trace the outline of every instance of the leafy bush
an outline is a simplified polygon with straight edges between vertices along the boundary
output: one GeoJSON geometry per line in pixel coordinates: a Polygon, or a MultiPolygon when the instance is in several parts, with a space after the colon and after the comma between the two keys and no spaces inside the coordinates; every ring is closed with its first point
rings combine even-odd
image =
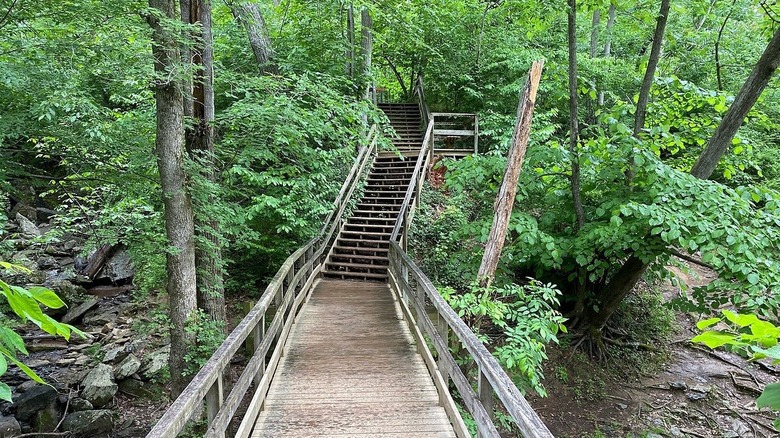
{"type": "Polygon", "coordinates": [[[474,282],[466,292],[458,292],[448,287],[440,288],[441,295],[488,346],[492,347],[493,354],[505,368],[514,376],[521,389],[531,389],[545,397],[546,392],[542,384],[542,362],[547,359],[544,346],[551,342],[558,343],[557,334],[561,331],[565,332],[564,319],[557,310],[559,292],[552,284],[545,284],[529,278],[526,285],[511,284],[501,287],[490,286],[484,289],[474,282]]]}

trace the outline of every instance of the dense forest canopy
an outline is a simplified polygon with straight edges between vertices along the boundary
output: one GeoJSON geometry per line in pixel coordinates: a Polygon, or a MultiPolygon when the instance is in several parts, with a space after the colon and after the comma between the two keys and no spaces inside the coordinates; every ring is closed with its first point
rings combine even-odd
{"type": "MultiPolygon", "coordinates": [[[[442,161],[443,187],[428,188],[412,234],[412,249],[427,273],[469,318],[469,300],[456,298],[473,289],[514,127],[518,94],[532,60],[545,60],[529,146],[495,286],[495,301],[508,301],[519,294],[516,283],[535,291],[544,308],[533,317],[556,326],[567,316],[566,325],[596,340],[612,333],[607,322],[637,280],[671,277],[666,267],[684,260],[717,271],[717,280],[683,294],[672,303],[679,309],[706,312],[726,304],[777,323],[780,311],[780,76],[775,72],[780,56],[780,5],[768,0],[582,1],[486,0],[374,1],[236,0],[66,1],[0,0],[0,223],[18,204],[57,210],[52,239],[63,233],[81,233],[93,248],[107,242],[124,242],[133,256],[141,294],[163,294],[177,253],[169,228],[171,209],[191,202],[198,261],[210,260],[213,276],[205,286],[217,294],[252,297],[289,254],[317,233],[370,125],[377,123],[388,137],[392,134],[386,119],[365,95],[373,83],[382,100],[411,102],[417,77],[422,77],[431,110],[478,113],[480,120],[480,155],[442,161]],[[162,153],[163,134],[179,129],[160,122],[162,116],[176,117],[182,129],[178,155],[183,160],[178,182],[185,192],[165,185],[169,161],[162,153]],[[729,123],[740,128],[716,156],[714,172],[690,172],[711,144],[718,128],[729,123]],[[758,68],[766,78],[743,119],[728,119],[736,98],[758,68]],[[367,18],[371,17],[371,62],[365,61],[367,18]],[[199,102],[211,102],[212,114],[197,114],[199,102]],[[163,115],[164,94],[177,102],[163,115]],[[658,16],[663,2],[669,7],[662,23],[658,16]],[[573,124],[570,102],[579,102],[573,124]],[[645,122],[636,123],[639,106],[645,122]],[[187,196],[171,202],[173,192],[187,196]]],[[[520,362],[530,387],[543,392],[535,367],[543,358],[543,344],[553,338],[547,329],[527,332],[540,343],[518,358],[505,351],[504,365],[520,362]]],[[[0,260],[13,252],[0,233],[0,260]]]]}

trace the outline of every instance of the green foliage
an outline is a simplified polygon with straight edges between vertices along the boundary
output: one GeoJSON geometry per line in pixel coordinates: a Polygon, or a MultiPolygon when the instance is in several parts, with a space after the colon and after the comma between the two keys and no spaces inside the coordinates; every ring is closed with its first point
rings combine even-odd
{"type": "MultiPolygon", "coordinates": [[[[780,364],[780,328],[769,322],[759,319],[755,314],[741,314],[726,310],[722,310],[723,317],[715,317],[703,320],[697,323],[697,329],[702,330],[709,329],[694,337],[691,341],[704,344],[712,349],[719,348],[728,348],[739,353],[753,360],[770,359],[774,365],[780,364]],[[716,330],[712,328],[722,327],[716,330]]],[[[773,410],[780,411],[780,383],[767,384],[760,396],[756,401],[758,408],[768,407],[773,410]]],[[[780,431],[780,419],[776,419],[775,426],[780,431]]]]}
{"type": "Polygon", "coordinates": [[[472,327],[485,344],[491,347],[494,355],[505,369],[514,375],[523,389],[531,389],[543,396],[547,394],[542,384],[542,362],[547,359],[544,346],[551,342],[558,343],[557,334],[561,331],[565,332],[564,319],[554,308],[558,305],[558,297],[560,293],[553,285],[545,284],[529,278],[526,285],[511,284],[501,287],[490,286],[485,288],[473,283],[468,291],[460,293],[449,287],[440,289],[441,294],[464,321],[472,327]]]}
{"type": "Polygon", "coordinates": [[[190,375],[196,374],[208,360],[217,348],[225,340],[225,322],[213,320],[201,310],[199,310],[192,316],[192,320],[187,323],[185,330],[192,338],[196,340],[195,345],[191,346],[184,358],[187,365],[186,372],[190,375]]]}
{"type": "MultiPolygon", "coordinates": [[[[58,322],[43,312],[40,306],[43,305],[51,309],[58,309],[66,305],[54,292],[49,289],[37,286],[26,289],[22,287],[11,285],[0,279],[0,292],[11,309],[22,322],[31,322],[47,333],[60,336],[68,340],[73,332],[81,337],[86,337],[84,333],[72,326],[58,322]]],[[[9,362],[13,363],[18,367],[29,377],[39,383],[45,383],[37,374],[18,359],[18,353],[28,355],[23,339],[3,321],[0,324],[0,377],[5,373],[9,362]]],[[[0,381],[0,399],[12,402],[10,386],[0,381]]],[[[29,272],[26,268],[5,262],[0,261],[0,268],[5,271],[29,272]]]]}

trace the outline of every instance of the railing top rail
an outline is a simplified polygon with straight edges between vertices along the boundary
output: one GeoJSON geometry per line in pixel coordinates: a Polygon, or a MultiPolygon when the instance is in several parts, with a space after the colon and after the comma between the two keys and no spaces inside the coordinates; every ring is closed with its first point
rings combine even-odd
{"type": "Polygon", "coordinates": [[[431,281],[394,240],[390,242],[391,251],[395,251],[402,262],[416,279],[418,286],[422,287],[426,295],[438,312],[475,361],[509,414],[513,418],[521,432],[527,437],[552,438],[552,434],[538,415],[528,403],[510,378],[498,362],[471,330],[450,306],[440,295],[431,281]]]}
{"type": "Polygon", "coordinates": [[[398,238],[401,228],[404,224],[407,210],[410,208],[411,200],[417,185],[421,183],[418,180],[422,169],[422,165],[428,152],[433,134],[433,120],[431,119],[428,124],[421,148],[418,154],[417,161],[408,187],[401,207],[398,214],[390,239],[391,242],[395,242],[398,238]]]}
{"type": "Polygon", "coordinates": [[[462,113],[440,112],[433,112],[430,114],[434,117],[475,117],[479,114],[473,113],[462,113]]]}

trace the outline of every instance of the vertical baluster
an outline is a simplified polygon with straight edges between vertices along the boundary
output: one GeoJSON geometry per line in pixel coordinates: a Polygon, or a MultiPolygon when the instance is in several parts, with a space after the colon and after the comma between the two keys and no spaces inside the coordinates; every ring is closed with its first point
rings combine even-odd
{"type": "MultiPolygon", "coordinates": [[[[222,374],[220,374],[207,393],[205,399],[207,411],[207,421],[210,426],[216,417],[223,403],[223,383],[222,374]]],[[[218,431],[223,436],[224,438],[224,431],[218,431]]]]}
{"type": "Polygon", "coordinates": [[[478,397],[482,405],[485,409],[491,422],[495,423],[493,395],[493,390],[487,378],[481,369],[479,370],[478,385],[478,397]]]}
{"type": "MultiPolygon", "coordinates": [[[[263,314],[260,320],[253,330],[253,336],[254,340],[253,344],[253,354],[257,352],[265,336],[265,314],[263,314]]],[[[258,373],[254,377],[254,382],[256,387],[258,386],[265,372],[266,366],[266,359],[264,354],[260,359],[261,363],[258,373]]]]}
{"type": "Polygon", "coordinates": [[[449,387],[450,370],[443,358],[447,354],[449,345],[449,326],[444,318],[438,313],[437,324],[437,330],[438,334],[441,339],[445,349],[445,351],[438,351],[438,357],[437,364],[446,386],[449,387]]]}

